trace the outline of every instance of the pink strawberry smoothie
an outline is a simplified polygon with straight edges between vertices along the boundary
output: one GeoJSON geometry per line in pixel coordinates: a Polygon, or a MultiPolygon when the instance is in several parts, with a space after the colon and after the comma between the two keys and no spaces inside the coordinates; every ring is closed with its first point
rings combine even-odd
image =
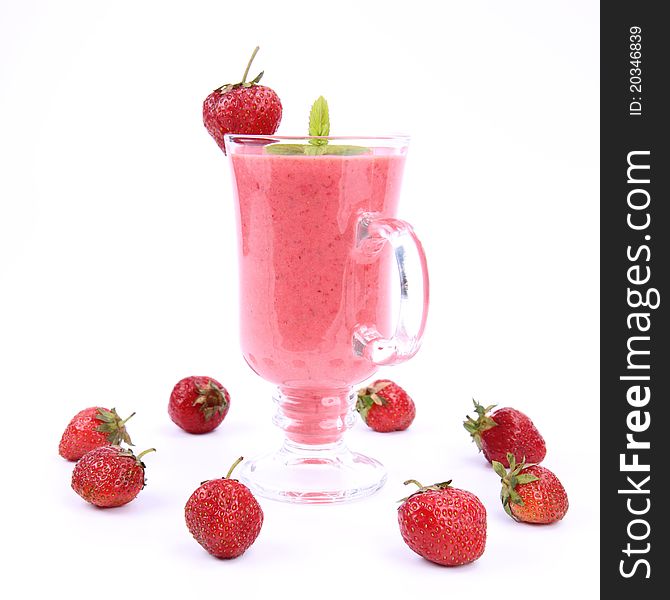
{"type": "Polygon", "coordinates": [[[390,335],[392,277],[390,249],[381,253],[381,257],[366,259],[356,252],[356,230],[361,213],[395,216],[405,157],[394,149],[376,149],[370,154],[347,156],[278,155],[266,153],[262,147],[237,147],[231,154],[239,231],[241,344],[244,357],[253,370],[266,380],[278,384],[283,396],[280,407],[288,437],[299,444],[323,444],[337,441],[344,431],[352,386],[371,376],[377,367],[353,351],[352,334],[360,324],[375,325],[383,335],[390,335]]]}

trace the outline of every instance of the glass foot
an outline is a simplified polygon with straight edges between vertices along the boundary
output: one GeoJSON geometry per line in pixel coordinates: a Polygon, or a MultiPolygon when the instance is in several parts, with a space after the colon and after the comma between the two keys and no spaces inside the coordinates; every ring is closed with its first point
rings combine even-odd
{"type": "Polygon", "coordinates": [[[279,451],[253,458],[244,462],[237,472],[240,481],[261,497],[291,503],[312,504],[342,503],[361,499],[373,494],[383,486],[386,480],[386,471],[382,464],[374,459],[351,451],[341,442],[316,446],[299,445],[287,440],[279,451]]]}

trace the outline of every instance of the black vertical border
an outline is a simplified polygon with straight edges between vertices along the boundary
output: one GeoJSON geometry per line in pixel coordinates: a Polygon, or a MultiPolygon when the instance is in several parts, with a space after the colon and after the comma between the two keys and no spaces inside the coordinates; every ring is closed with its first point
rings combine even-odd
{"type": "MultiPolygon", "coordinates": [[[[602,597],[646,599],[670,597],[665,581],[669,570],[670,551],[667,540],[667,517],[670,507],[667,490],[670,486],[670,473],[666,473],[663,456],[670,448],[668,376],[670,361],[667,308],[670,303],[668,276],[670,269],[670,224],[668,220],[670,161],[669,157],[670,131],[667,115],[670,110],[670,23],[660,14],[668,9],[666,3],[641,0],[626,2],[616,0],[601,3],[601,248],[601,408],[600,421],[601,443],[601,545],[600,568],[602,597]],[[631,89],[630,27],[641,27],[641,93],[631,89]],[[648,158],[636,157],[637,162],[648,160],[650,184],[628,183],[627,173],[629,152],[650,151],[648,158]],[[631,308],[627,297],[629,288],[645,293],[645,289],[656,288],[660,295],[660,305],[657,309],[631,308]],[[628,368],[628,342],[633,335],[647,335],[651,340],[634,342],[640,350],[645,345],[650,354],[632,357],[639,365],[648,360],[649,370],[628,368]],[[645,407],[634,407],[627,401],[627,390],[636,383],[650,388],[650,402],[645,407]],[[636,187],[645,188],[651,199],[647,211],[631,211],[628,205],[628,193],[636,187]],[[646,431],[633,433],[634,438],[650,442],[650,449],[631,450],[626,448],[630,422],[636,427],[648,417],[650,426],[646,431]],[[642,311],[650,313],[651,329],[644,334],[628,327],[629,314],[642,311]],[[627,453],[629,464],[636,453],[640,463],[651,465],[649,472],[622,472],[619,455],[627,453]],[[628,278],[628,269],[638,264],[644,276],[650,268],[651,278],[647,285],[632,285],[628,278]],[[647,229],[636,231],[627,224],[628,213],[641,224],[647,212],[651,220],[647,229]],[[618,490],[634,489],[627,480],[629,476],[649,493],[626,494],[618,490]],[[641,96],[642,115],[630,115],[630,103],[641,96]],[[649,375],[649,382],[624,381],[620,377],[634,374],[649,375]],[[651,253],[641,250],[637,260],[629,260],[646,243],[651,253]],[[630,510],[641,511],[649,507],[648,513],[633,515],[630,510]],[[652,477],[646,485],[640,485],[646,476],[652,477]],[[628,543],[635,552],[628,552],[628,543]],[[641,411],[637,417],[631,413],[641,411]]],[[[634,200],[643,200],[645,193],[638,193],[634,200]]]]}

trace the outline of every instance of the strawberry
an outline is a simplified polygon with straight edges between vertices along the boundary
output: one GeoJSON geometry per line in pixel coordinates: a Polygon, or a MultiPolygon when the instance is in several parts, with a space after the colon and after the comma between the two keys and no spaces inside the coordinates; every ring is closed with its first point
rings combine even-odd
{"type": "Polygon", "coordinates": [[[282,107],[279,97],[270,87],[257,85],[263,75],[263,71],[250,82],[246,81],[249,69],[260,47],[256,47],[248,63],[241,82],[233,84],[226,84],[216,89],[208,95],[203,104],[203,121],[206,128],[221,149],[225,153],[224,135],[228,133],[269,135],[274,134],[280,123],[282,115],[282,107]]]}
{"type": "Polygon", "coordinates": [[[143,488],[145,484],[145,466],[141,459],[145,454],[156,450],[152,448],[146,450],[135,456],[132,450],[113,445],[100,447],[92,450],[83,456],[77,463],[73,471],[71,485],[75,492],[88,502],[99,507],[117,507],[125,504],[133,500],[143,488]]]}
{"type": "Polygon", "coordinates": [[[485,507],[475,495],[467,491],[449,486],[451,481],[426,487],[414,480],[408,480],[405,484],[414,483],[419,487],[418,491],[403,500],[398,510],[398,521],[403,539],[412,550],[427,560],[446,566],[457,566],[472,562],[483,554],[486,542],[487,520],[485,507]]]}
{"type": "Polygon", "coordinates": [[[179,381],[174,387],[171,393],[168,406],[168,413],[172,421],[187,432],[197,434],[209,432],[216,428],[224,419],[229,409],[230,403],[230,396],[226,389],[217,381],[207,376],[190,376],[179,381]]]}
{"type": "Polygon", "coordinates": [[[511,452],[516,456],[523,456],[528,462],[537,463],[542,461],[546,454],[546,446],[543,438],[529,417],[514,408],[503,407],[488,415],[495,405],[484,407],[473,399],[478,418],[467,417],[464,426],[489,462],[498,461],[508,468],[507,453],[511,452]]]}
{"type": "Polygon", "coordinates": [[[413,421],[416,413],[415,404],[405,390],[390,380],[377,380],[370,386],[359,390],[356,408],[366,424],[377,432],[384,432],[399,431],[407,429],[413,421]]]}
{"type": "Polygon", "coordinates": [[[506,457],[510,467],[510,472],[506,470],[502,463],[493,460],[492,465],[495,471],[501,478],[502,484],[501,499],[506,512],[517,521],[539,524],[548,524],[561,520],[565,515],[569,506],[566,492],[560,481],[553,472],[546,468],[538,465],[526,465],[525,460],[517,465],[514,454],[510,453],[506,457]]]}
{"type": "Polygon", "coordinates": [[[95,448],[106,445],[119,444],[123,441],[129,445],[133,445],[124,425],[135,413],[123,420],[119,416],[114,408],[110,410],[102,407],[91,407],[81,411],[75,415],[65,429],[59,444],[59,454],[64,458],[71,461],[79,460],[83,455],[95,448]]]}
{"type": "Polygon", "coordinates": [[[235,558],[243,554],[253,543],[259,534],[263,523],[263,511],[250,490],[238,481],[230,478],[234,469],[244,458],[240,457],[232,466],[224,478],[205,481],[192,494],[185,506],[185,518],[188,529],[198,543],[209,553],[218,558],[235,558]]]}

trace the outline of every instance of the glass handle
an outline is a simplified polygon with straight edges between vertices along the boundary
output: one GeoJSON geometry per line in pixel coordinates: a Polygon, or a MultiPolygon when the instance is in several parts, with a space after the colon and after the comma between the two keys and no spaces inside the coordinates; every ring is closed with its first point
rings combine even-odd
{"type": "Polygon", "coordinates": [[[400,299],[398,319],[393,336],[388,339],[383,337],[374,324],[364,324],[357,326],[353,338],[354,353],[365,358],[378,365],[389,365],[401,363],[415,355],[420,346],[426,322],[429,299],[429,281],[426,260],[422,245],[408,222],[394,218],[380,217],[368,213],[362,215],[358,224],[356,242],[357,250],[368,260],[375,260],[388,242],[392,246],[396,259],[400,282],[400,299]]]}

